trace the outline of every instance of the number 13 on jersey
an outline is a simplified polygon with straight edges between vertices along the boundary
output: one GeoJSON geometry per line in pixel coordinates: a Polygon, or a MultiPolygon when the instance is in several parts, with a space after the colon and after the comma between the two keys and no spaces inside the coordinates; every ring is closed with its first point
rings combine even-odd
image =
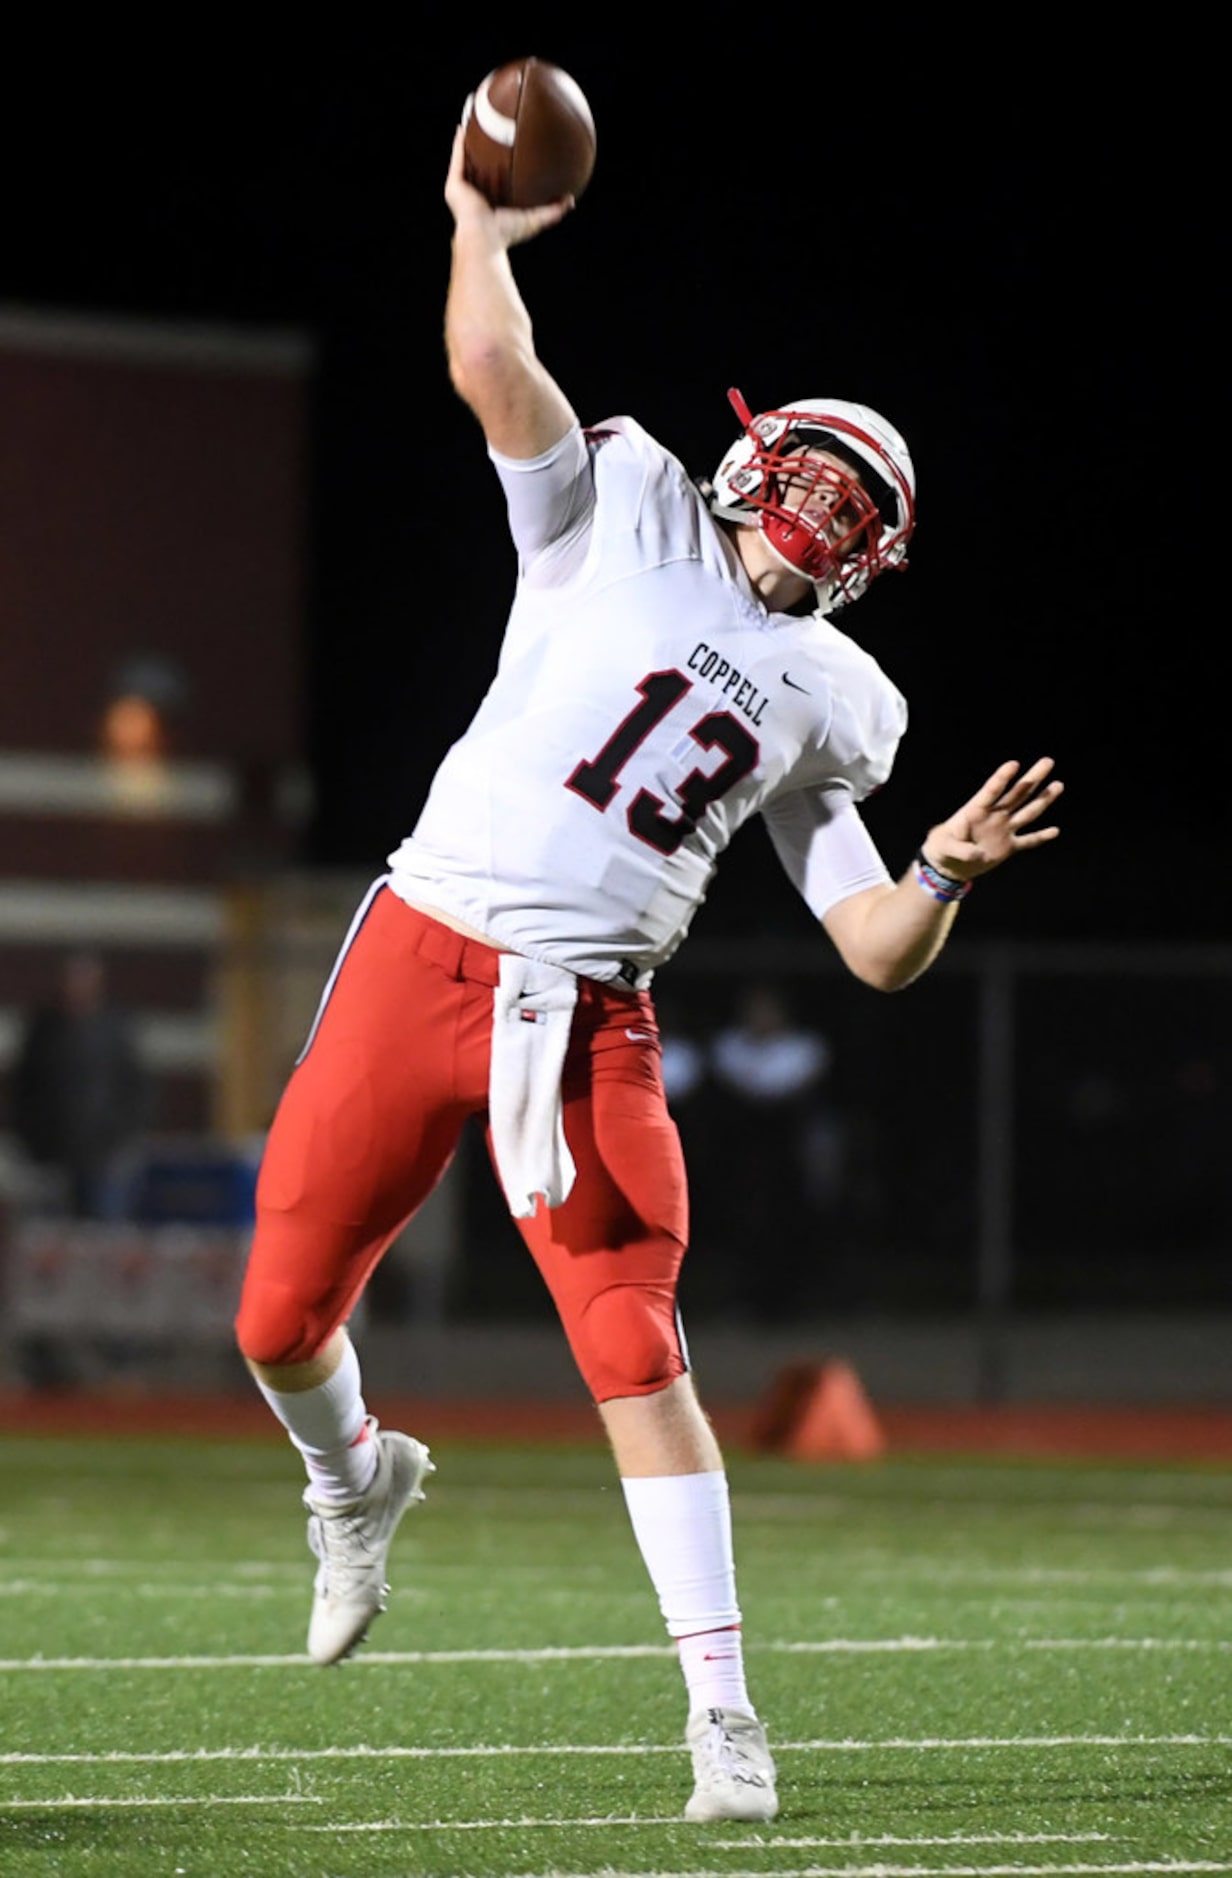
{"type": "MultiPolygon", "coordinates": [[[[711,774],[699,768],[690,771],[674,794],[681,810],[677,816],[666,813],[664,800],[646,788],[639,788],[625,811],[631,834],[665,855],[672,855],[695,827],[708,806],[719,799],[755,768],[759,755],[759,743],[741,723],[727,711],[709,711],[690,727],[687,735],[703,750],[719,749],[727,754],[711,774]]],[[[675,669],[650,673],[634,687],[642,701],[631,710],[593,758],[579,762],[565,784],[600,812],[606,812],[620,789],[619,775],[658,724],[692,688],[692,681],[675,669]]]]}

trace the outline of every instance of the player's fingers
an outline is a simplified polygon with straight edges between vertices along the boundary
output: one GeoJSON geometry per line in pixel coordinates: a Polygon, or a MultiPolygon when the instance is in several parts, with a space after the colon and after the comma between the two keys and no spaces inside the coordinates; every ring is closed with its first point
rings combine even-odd
{"type": "Polygon", "coordinates": [[[467,179],[465,169],[464,138],[464,126],[460,124],[455,130],[444,191],[445,199],[455,214],[472,213],[479,204],[487,209],[486,201],[467,179]]]}
{"type": "Polygon", "coordinates": [[[996,802],[1015,779],[1020,769],[1020,764],[1015,760],[1008,760],[1000,765],[987,780],[979,792],[980,796],[996,802]]]}
{"type": "Polygon", "coordinates": [[[1049,783],[1038,791],[1028,800],[1015,809],[1011,817],[1011,825],[1016,828],[1029,823],[1039,818],[1063,792],[1064,786],[1059,780],[1049,783]]]}
{"type": "Polygon", "coordinates": [[[969,800],[962,813],[967,816],[984,814],[998,804],[1019,769],[1018,762],[1010,760],[999,766],[969,800]]]}
{"type": "Polygon", "coordinates": [[[995,802],[995,806],[1002,811],[1013,811],[1037,793],[1054,766],[1052,758],[1041,758],[1009,782],[995,802]]]}
{"type": "Polygon", "coordinates": [[[1051,773],[1056,765],[1051,757],[1040,757],[1023,774],[1020,780],[1023,785],[1031,790],[1037,789],[1051,773]]]}
{"type": "Polygon", "coordinates": [[[573,197],[567,197],[555,202],[531,208],[501,209],[496,212],[509,245],[515,245],[530,239],[545,229],[561,221],[574,205],[573,197]]]}

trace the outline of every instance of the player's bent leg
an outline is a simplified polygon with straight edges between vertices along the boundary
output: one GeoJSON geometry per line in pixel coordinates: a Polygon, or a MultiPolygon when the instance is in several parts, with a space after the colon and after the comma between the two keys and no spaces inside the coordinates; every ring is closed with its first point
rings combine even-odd
{"type": "Polygon", "coordinates": [[[364,1404],[358,1360],[346,1332],[339,1329],[316,1357],[302,1363],[275,1366],[248,1359],[255,1381],[304,1460],[309,1480],[302,1499],[308,1513],[307,1541],[317,1561],[307,1641],[308,1655],[320,1665],[334,1664],[352,1653],[367,1636],[372,1620],[385,1610],[389,1589],[386,1572],[389,1548],[404,1513],[424,1498],[423,1482],[434,1469],[427,1446],[402,1432],[381,1429],[364,1404]]]}
{"type": "Polygon", "coordinates": [[[302,1501],[308,1512],[307,1541],[317,1562],[307,1640],[308,1655],[320,1665],[331,1665],[352,1654],[367,1635],[373,1619],[385,1610],[389,1589],[386,1572],[389,1549],[403,1514],[424,1498],[423,1481],[435,1470],[426,1446],[403,1432],[382,1430],[363,1402],[358,1360],[345,1330],[337,1331],[313,1360],[279,1367],[248,1361],[258,1387],[302,1455],[309,1477],[302,1501]]]}
{"type": "Polygon", "coordinates": [[[369,1488],[351,1503],[340,1505],[314,1495],[310,1486],[302,1496],[309,1513],[307,1542],[318,1560],[307,1642],[308,1655],[319,1665],[332,1665],[351,1655],[365,1639],[373,1619],[385,1610],[389,1587],[386,1577],[387,1556],[395,1532],[406,1510],[425,1499],[422,1482],[435,1470],[427,1446],[402,1432],[381,1430],[374,1417],[366,1417],[366,1431],[376,1455],[376,1465],[369,1488]]]}
{"type": "Polygon", "coordinates": [[[405,1511],[425,1498],[421,1482],[435,1470],[426,1446],[401,1432],[383,1430],[366,1410],[361,1393],[358,1361],[345,1330],[336,1331],[316,1356],[300,1364],[270,1365],[249,1359],[249,1367],[263,1395],[302,1454],[310,1479],[302,1500],[308,1511],[307,1544],[318,1561],[307,1640],[308,1655],[320,1665],[332,1665],[352,1653],[366,1637],[373,1619],[387,1608],[386,1562],[392,1538],[405,1511]]]}
{"type": "Polygon", "coordinates": [[[426,1446],[406,1434],[380,1430],[364,1405],[357,1357],[343,1329],[378,1259],[444,1173],[467,1115],[486,1105],[491,1001],[499,970],[497,956],[409,908],[382,885],[361,906],[330,980],[312,1034],[283,1095],[267,1142],[257,1191],[257,1223],[237,1320],[238,1343],[259,1385],[305,1460],[310,1545],[318,1561],[307,1647],[317,1663],[336,1662],[355,1648],[386,1601],[385,1567],[391,1540],[405,1511],[423,1498],[423,1481],[433,1469],[426,1446]]]}
{"type": "Polygon", "coordinates": [[[342,1170],[323,1152],[311,1180],[297,1175],[294,1204],[284,1205],[286,1169],[303,1164],[294,1135],[271,1139],[270,1179],[258,1199],[258,1222],[237,1318],[238,1343],[262,1393],[303,1458],[309,1481],[303,1497],[308,1514],[308,1544],[317,1562],[306,1648],[314,1661],[323,1665],[341,1661],[364,1640],[375,1617],[387,1608],[387,1554],[405,1511],[424,1499],[423,1482],[433,1469],[427,1447],[406,1433],[380,1429],[363,1401],[358,1361],[343,1324],[401,1219],[432,1186],[452,1151],[454,1130],[443,1126],[421,1132],[431,1151],[421,1153],[395,1183],[381,1162],[352,1155],[342,1170]],[[394,1196],[377,1209],[370,1198],[374,1191],[394,1196]]]}
{"type": "Polygon", "coordinates": [[[307,1046],[286,1085],[265,1145],[257,1188],[257,1220],[236,1326],[241,1351],[250,1362],[283,1367],[312,1360],[348,1317],[383,1252],[437,1184],[453,1153],[467,1113],[485,1101],[482,1055],[471,1008],[492,993],[451,970],[422,950],[434,933],[448,942],[453,936],[413,913],[384,887],[366,900],[339,958],[307,1046]]]}
{"type": "Polygon", "coordinates": [[[237,1321],[237,1340],[260,1390],[303,1457],[309,1480],[303,1498],[308,1513],[307,1542],[317,1562],[307,1640],[308,1653],[317,1664],[334,1664],[352,1653],[365,1638],[374,1619],[387,1608],[387,1554],[405,1511],[424,1499],[423,1482],[434,1469],[426,1446],[406,1433],[380,1429],[364,1405],[357,1357],[342,1325],[391,1235],[384,1228],[365,1238],[363,1227],[336,1224],[330,1213],[354,1218],[356,1208],[321,1206],[325,1224],[298,1208],[291,1214],[261,1208],[237,1321]]]}

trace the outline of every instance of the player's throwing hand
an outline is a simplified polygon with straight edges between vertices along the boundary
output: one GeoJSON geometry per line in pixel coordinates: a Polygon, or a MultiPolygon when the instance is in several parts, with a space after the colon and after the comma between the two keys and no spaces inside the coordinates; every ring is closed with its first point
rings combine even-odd
{"type": "Polygon", "coordinates": [[[496,247],[507,249],[524,242],[562,220],[574,205],[572,197],[534,208],[493,207],[482,193],[466,178],[464,155],[464,126],[458,125],[455,135],[444,194],[457,226],[480,223],[485,225],[496,247]]]}
{"type": "Polygon", "coordinates": [[[1051,778],[1054,760],[1045,756],[1023,771],[1017,761],[1004,762],[960,810],[930,830],[922,849],[930,864],[955,879],[970,880],[991,870],[1017,852],[1034,848],[1055,839],[1061,831],[1057,825],[1034,826],[1063,792],[1063,782],[1051,778]]]}

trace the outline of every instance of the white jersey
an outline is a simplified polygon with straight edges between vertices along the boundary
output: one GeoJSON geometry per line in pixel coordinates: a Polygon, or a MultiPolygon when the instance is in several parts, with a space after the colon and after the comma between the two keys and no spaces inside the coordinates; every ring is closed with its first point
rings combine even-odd
{"type": "Polygon", "coordinates": [[[547,454],[527,462],[492,456],[505,490],[520,574],[495,678],[470,727],[445,755],[413,834],[389,858],[393,891],[457,918],[507,948],[593,978],[642,989],[682,940],[736,829],[760,811],[787,872],[818,918],[840,899],[890,877],[854,806],[887,778],[907,718],[904,700],[873,659],[827,620],[767,612],[748,582],[738,556],[682,466],[634,421],[624,416],[586,433],[576,426],[547,454]]]}

